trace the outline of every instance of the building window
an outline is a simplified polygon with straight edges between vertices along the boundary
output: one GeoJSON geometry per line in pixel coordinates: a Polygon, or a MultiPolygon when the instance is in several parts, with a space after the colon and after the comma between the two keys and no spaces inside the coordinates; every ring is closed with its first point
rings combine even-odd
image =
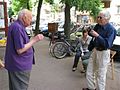
{"type": "Polygon", "coordinates": [[[117,13],[120,14],[120,6],[117,6],[117,13]]]}

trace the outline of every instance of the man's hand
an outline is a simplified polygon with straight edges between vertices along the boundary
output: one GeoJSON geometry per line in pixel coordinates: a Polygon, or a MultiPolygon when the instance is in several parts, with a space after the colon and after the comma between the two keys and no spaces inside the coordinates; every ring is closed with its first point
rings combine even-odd
{"type": "Polygon", "coordinates": [[[35,42],[37,42],[43,39],[45,37],[41,34],[36,35],[35,38],[34,36],[32,40],[35,42]]]}
{"type": "Polygon", "coordinates": [[[29,48],[33,46],[33,44],[34,44],[39,41],[43,39],[45,37],[41,34],[39,34],[37,35],[31,39],[31,41],[29,43],[25,44],[25,47],[17,50],[18,55],[19,54],[23,53],[29,49],[29,48]]]}
{"type": "Polygon", "coordinates": [[[100,36],[99,35],[96,31],[92,30],[89,32],[92,36],[96,37],[100,36]]]}

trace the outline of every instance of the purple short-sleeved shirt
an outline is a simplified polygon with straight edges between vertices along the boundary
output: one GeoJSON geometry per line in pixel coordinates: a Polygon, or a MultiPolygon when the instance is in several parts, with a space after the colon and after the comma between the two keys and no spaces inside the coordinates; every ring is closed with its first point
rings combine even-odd
{"type": "Polygon", "coordinates": [[[32,47],[25,52],[19,55],[17,52],[17,49],[19,49],[23,48],[25,44],[29,42],[29,39],[25,31],[25,28],[21,22],[21,21],[18,20],[16,21],[12,24],[10,26],[8,30],[8,33],[7,42],[5,56],[5,68],[10,71],[21,71],[30,70],[32,69],[33,57],[33,51],[32,47]]]}

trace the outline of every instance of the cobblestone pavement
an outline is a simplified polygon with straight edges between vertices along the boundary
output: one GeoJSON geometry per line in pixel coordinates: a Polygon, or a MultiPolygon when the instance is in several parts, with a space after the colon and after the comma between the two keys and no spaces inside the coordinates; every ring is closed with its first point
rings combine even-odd
{"type": "MultiPolygon", "coordinates": [[[[82,90],[83,87],[86,87],[86,83],[85,74],[81,74],[80,71],[80,67],[77,68],[79,69],[75,72],[72,72],[72,68],[73,60],[74,57],[67,57],[63,59],[57,59],[52,57],[49,53],[49,41],[46,37],[44,40],[34,45],[35,49],[36,65],[33,65],[33,68],[31,74],[30,82],[28,90],[82,90]]],[[[120,63],[115,63],[115,78],[113,81],[111,78],[111,68],[109,67],[107,76],[106,89],[107,90],[120,90],[119,88],[120,82],[120,63]]],[[[7,74],[5,69],[1,69],[0,72],[0,90],[8,90],[8,79],[7,74]]],[[[1,51],[0,49],[0,55],[2,52],[1,51]]]]}

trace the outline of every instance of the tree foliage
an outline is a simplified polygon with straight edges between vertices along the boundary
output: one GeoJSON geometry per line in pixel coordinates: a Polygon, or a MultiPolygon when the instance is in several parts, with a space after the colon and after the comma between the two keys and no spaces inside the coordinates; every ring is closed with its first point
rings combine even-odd
{"type": "Polygon", "coordinates": [[[11,18],[14,14],[14,13],[11,7],[8,9],[9,18],[11,18]]]}
{"type": "Polygon", "coordinates": [[[77,10],[82,11],[82,12],[85,11],[91,13],[89,14],[95,18],[100,10],[101,0],[61,0],[61,2],[65,4],[65,29],[64,27],[65,31],[65,34],[68,38],[69,36],[70,32],[69,34],[70,30],[70,16],[69,18],[66,16],[69,16],[70,10],[67,9],[66,11],[66,6],[68,8],[69,5],[69,9],[73,6],[75,6],[77,10]]]}
{"type": "Polygon", "coordinates": [[[51,6],[52,10],[52,12],[59,12],[60,10],[59,4],[52,4],[52,8],[51,6]]]}
{"type": "MultiPolygon", "coordinates": [[[[71,19],[70,21],[70,10],[72,6],[75,6],[77,10],[81,11],[85,11],[90,13],[90,15],[91,15],[95,18],[97,15],[100,9],[101,8],[99,8],[101,4],[101,0],[60,0],[60,3],[61,1],[64,5],[65,3],[65,23],[64,27],[66,36],[70,37],[69,36],[70,28],[71,19]]],[[[21,9],[25,8],[30,9],[32,8],[32,5],[31,0],[12,0],[12,10],[13,10],[15,14],[21,9]]],[[[42,4],[43,1],[52,4],[52,8],[53,8],[52,12],[56,12],[60,10],[59,9],[58,5],[54,4],[54,0],[36,0],[35,3],[32,3],[36,5],[38,2],[38,7],[36,21],[37,19],[36,25],[37,23],[36,27],[36,30],[38,30],[39,26],[38,24],[40,23],[38,22],[40,19],[40,12],[42,4]]],[[[35,32],[39,33],[37,31],[35,32]]]]}
{"type": "Polygon", "coordinates": [[[51,4],[54,4],[54,0],[44,0],[47,2],[51,4]]]}
{"type": "Polygon", "coordinates": [[[32,9],[32,4],[31,0],[12,0],[12,9],[16,15],[18,12],[18,11],[24,8],[26,8],[30,10],[32,9]]]}
{"type": "Polygon", "coordinates": [[[85,11],[91,13],[89,14],[95,18],[100,10],[101,9],[100,6],[102,5],[101,0],[80,0],[79,5],[78,3],[77,9],[80,11],[85,11]]]}
{"type": "Polygon", "coordinates": [[[71,7],[74,6],[76,7],[76,9],[83,12],[84,11],[89,12],[91,16],[93,16],[95,18],[100,10],[101,8],[101,4],[102,6],[101,0],[61,0],[62,3],[66,3],[65,2],[69,4],[71,7]]]}

